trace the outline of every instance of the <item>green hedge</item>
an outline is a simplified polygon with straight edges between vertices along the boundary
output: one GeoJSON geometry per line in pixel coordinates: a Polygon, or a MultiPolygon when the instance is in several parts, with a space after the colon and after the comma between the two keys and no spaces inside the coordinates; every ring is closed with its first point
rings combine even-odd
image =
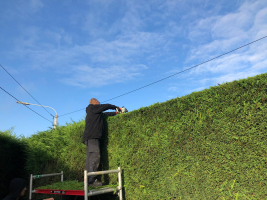
{"type": "Polygon", "coordinates": [[[26,178],[26,172],[25,168],[26,158],[27,145],[23,137],[17,137],[12,133],[14,129],[10,129],[10,130],[4,132],[0,131],[0,186],[0,197],[4,197],[8,195],[9,191],[9,187],[10,181],[14,178],[20,177],[21,178],[26,178]]]}
{"type": "MultiPolygon", "coordinates": [[[[267,193],[266,177],[267,173],[266,160],[266,134],[267,122],[266,118],[267,106],[267,74],[262,74],[251,78],[235,81],[217,86],[179,98],[173,99],[163,103],[159,103],[124,114],[113,117],[105,118],[105,134],[101,144],[101,163],[100,170],[116,169],[119,165],[123,170],[124,198],[128,200],[147,199],[266,199],[267,193]]],[[[64,171],[65,179],[83,181],[83,173],[86,155],[85,146],[82,142],[82,136],[85,124],[84,119],[55,129],[39,133],[27,139],[29,146],[27,164],[27,171],[36,174],[43,174],[64,171]]],[[[101,180],[108,184],[116,184],[118,176],[110,175],[103,175],[101,180]]],[[[36,182],[36,186],[53,183],[57,179],[44,178],[36,182]]]]}
{"type": "MultiPolygon", "coordinates": [[[[86,152],[85,145],[81,141],[81,136],[84,130],[85,125],[84,121],[77,122],[79,123],[74,122],[65,126],[60,126],[55,129],[47,130],[49,131],[40,132],[32,137],[28,138],[28,147],[29,145],[28,157],[26,165],[27,170],[31,173],[36,175],[40,174],[53,173],[57,173],[64,170],[64,180],[76,180],[83,181],[83,174],[85,163],[86,156],[86,152]]],[[[59,176],[55,178],[42,178],[37,180],[41,183],[37,186],[47,183],[46,179],[51,183],[55,180],[60,180],[60,176],[59,176]]]]}
{"type": "Polygon", "coordinates": [[[267,108],[266,79],[267,75],[263,74],[255,77],[232,82],[194,93],[181,98],[173,99],[164,103],[154,105],[131,112],[131,113],[108,119],[108,130],[109,134],[108,141],[108,157],[110,169],[120,165],[124,171],[124,183],[127,199],[169,199],[173,198],[182,199],[231,199],[235,198],[242,199],[265,199],[267,195],[266,177],[267,173],[266,160],[266,134],[267,123],[266,116],[267,108]]]}

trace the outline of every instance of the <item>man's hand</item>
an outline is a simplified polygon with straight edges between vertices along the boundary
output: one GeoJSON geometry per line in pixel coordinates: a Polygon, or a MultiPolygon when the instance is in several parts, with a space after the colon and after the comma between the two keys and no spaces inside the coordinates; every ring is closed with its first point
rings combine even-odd
{"type": "Polygon", "coordinates": [[[49,198],[47,199],[43,199],[46,200],[54,200],[54,198],[49,198]]]}

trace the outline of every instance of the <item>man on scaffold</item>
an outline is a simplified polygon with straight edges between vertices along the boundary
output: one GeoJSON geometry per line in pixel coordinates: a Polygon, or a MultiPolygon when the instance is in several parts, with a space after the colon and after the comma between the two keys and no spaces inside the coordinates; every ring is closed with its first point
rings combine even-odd
{"type": "MultiPolygon", "coordinates": [[[[88,173],[89,172],[93,172],[97,171],[98,168],[100,163],[100,140],[102,136],[103,132],[104,124],[103,126],[102,112],[107,110],[110,109],[117,110],[115,109],[119,110],[121,109],[117,106],[109,104],[100,104],[98,100],[94,98],[90,99],[90,103],[86,108],[86,122],[85,129],[83,135],[83,142],[87,147],[87,152],[86,163],[85,167],[88,173]]],[[[101,182],[97,180],[97,176],[96,175],[94,176],[89,176],[88,178],[88,182],[89,186],[96,186],[94,187],[102,186],[101,182]]],[[[116,112],[107,112],[103,113],[109,116],[113,116],[117,114],[116,112]]]]}

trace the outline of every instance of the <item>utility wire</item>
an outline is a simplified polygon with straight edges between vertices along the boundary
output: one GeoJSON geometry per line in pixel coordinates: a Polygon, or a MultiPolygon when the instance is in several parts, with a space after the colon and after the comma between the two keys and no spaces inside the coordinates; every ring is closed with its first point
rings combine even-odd
{"type": "MultiPolygon", "coordinates": [[[[26,105],[22,104],[32,111],[41,117],[52,123],[53,123],[53,122],[44,117],[35,111],[30,108],[26,105]]],[[[19,101],[19,100],[5,90],[1,87],[0,87],[2,90],[12,97],[18,101],[19,101]]]]}
{"type": "MultiPolygon", "coordinates": [[[[197,67],[204,64],[221,57],[225,55],[235,51],[239,49],[243,48],[249,45],[259,41],[267,37],[267,36],[265,36],[261,38],[246,44],[237,48],[220,55],[206,61],[189,68],[188,68],[184,70],[169,76],[154,82],[146,85],[137,89],[131,91],[115,97],[102,102],[100,103],[102,103],[118,98],[134,92],[140,90],[144,88],[152,85],[167,79],[172,77],[189,70],[197,67]]],[[[81,110],[82,110],[86,109],[84,108],[62,115],[61,116],[67,115],[72,113],[77,112],[81,110]]]]}
{"type": "Polygon", "coordinates": [[[69,113],[58,116],[59,117],[73,113],[86,109],[84,108],[77,110],[69,113]]]}
{"type": "MultiPolygon", "coordinates": [[[[8,72],[4,67],[0,64],[1,67],[15,80],[28,94],[40,105],[43,105],[37,101],[23,86],[8,72]]],[[[53,116],[50,112],[45,109],[45,107],[42,107],[52,116],[53,116]]]]}

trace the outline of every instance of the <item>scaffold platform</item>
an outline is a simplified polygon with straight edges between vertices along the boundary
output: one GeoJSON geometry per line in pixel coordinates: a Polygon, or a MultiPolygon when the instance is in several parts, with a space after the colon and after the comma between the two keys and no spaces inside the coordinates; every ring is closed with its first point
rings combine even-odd
{"type": "Polygon", "coordinates": [[[72,190],[52,189],[54,188],[48,189],[33,189],[33,179],[34,179],[51,176],[56,176],[60,175],[61,177],[61,182],[63,182],[63,171],[60,172],[62,173],[45,174],[41,175],[36,175],[30,174],[30,179],[29,200],[32,200],[32,194],[48,194],[65,195],[84,196],[84,199],[87,200],[89,196],[93,196],[108,193],[114,192],[115,191],[117,195],[118,195],[120,200],[122,200],[122,184],[121,173],[121,169],[119,166],[117,170],[100,171],[94,172],[90,172],[88,173],[86,169],[84,172],[84,190],[72,190]],[[88,176],[96,175],[109,174],[111,173],[118,173],[118,186],[116,187],[107,187],[96,189],[92,189],[88,190],[88,176]]]}

